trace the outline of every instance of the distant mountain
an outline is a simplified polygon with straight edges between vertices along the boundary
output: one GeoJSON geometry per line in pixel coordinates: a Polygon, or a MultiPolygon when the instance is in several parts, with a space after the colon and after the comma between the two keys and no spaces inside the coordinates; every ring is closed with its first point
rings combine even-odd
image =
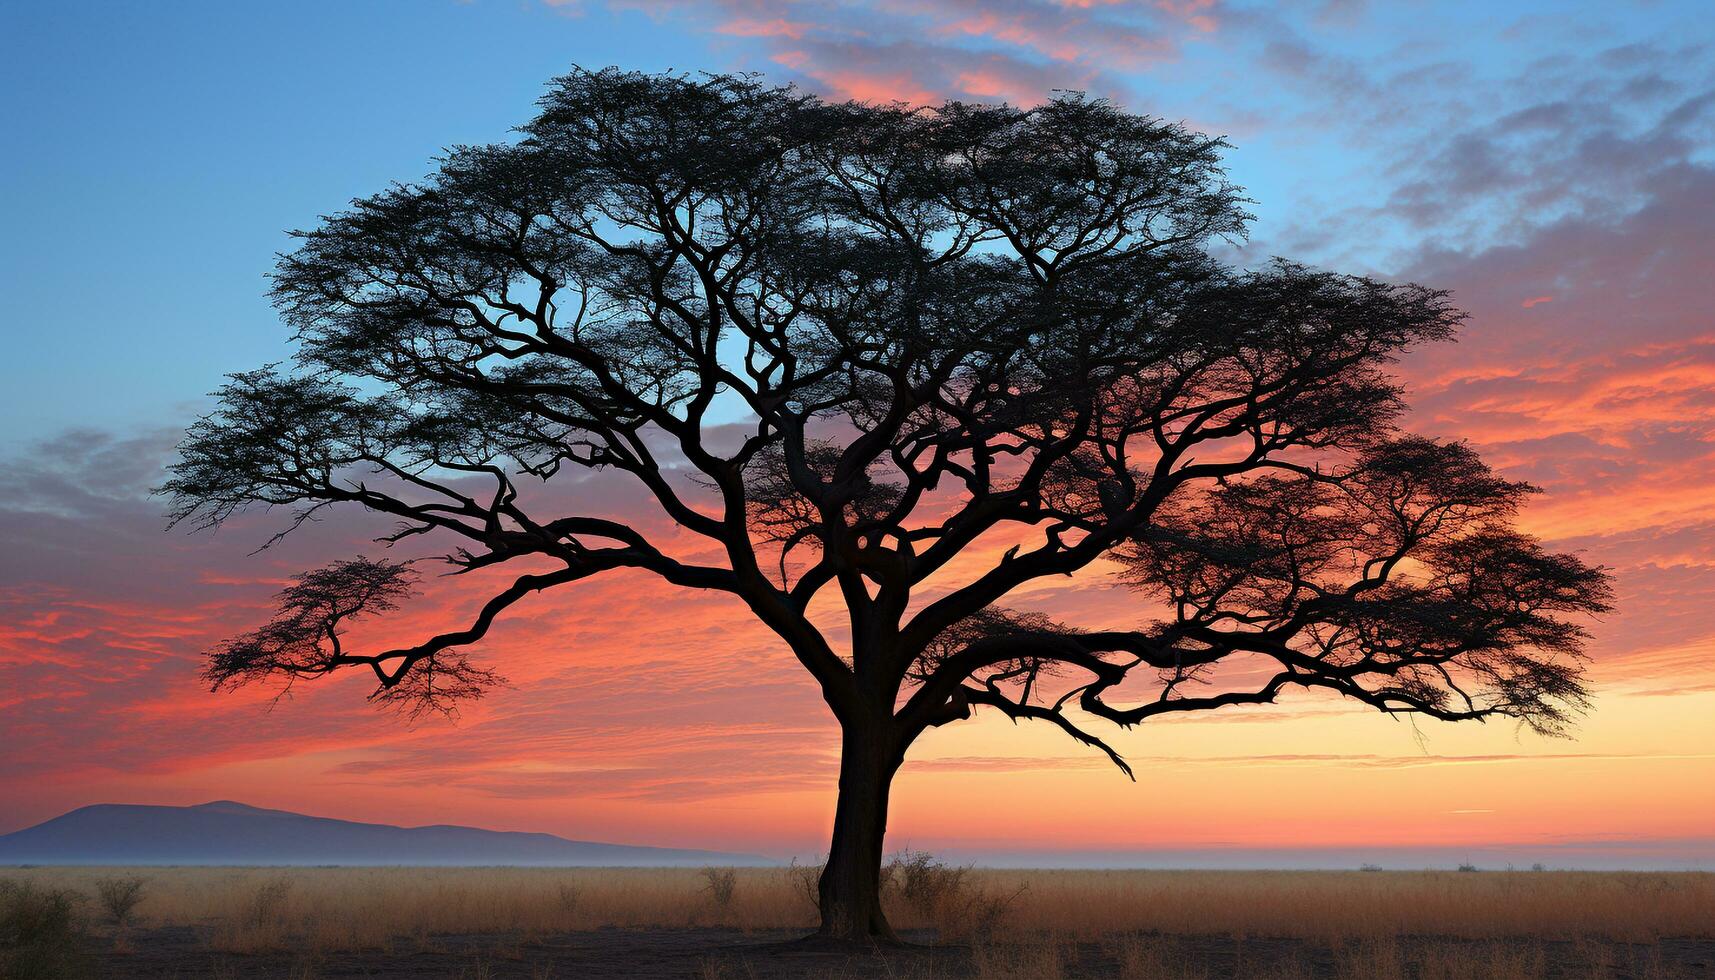
{"type": "Polygon", "coordinates": [[[449,825],[410,827],[355,822],[259,808],[226,800],[186,807],[107,804],[87,806],[26,829],[0,836],[0,864],[128,865],[643,866],[767,865],[777,863],[753,855],[575,841],[544,833],[503,832],[449,825]]]}

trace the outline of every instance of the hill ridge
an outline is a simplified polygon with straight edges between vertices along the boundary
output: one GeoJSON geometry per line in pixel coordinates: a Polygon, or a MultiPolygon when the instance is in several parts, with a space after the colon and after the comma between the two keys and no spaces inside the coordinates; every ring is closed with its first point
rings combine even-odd
{"type": "Polygon", "coordinates": [[[0,864],[162,865],[545,866],[699,866],[713,864],[760,866],[779,863],[757,855],[704,850],[574,840],[538,831],[504,831],[450,824],[411,826],[356,821],[257,807],[230,799],[185,806],[115,803],[87,804],[35,825],[0,836],[0,864]]]}

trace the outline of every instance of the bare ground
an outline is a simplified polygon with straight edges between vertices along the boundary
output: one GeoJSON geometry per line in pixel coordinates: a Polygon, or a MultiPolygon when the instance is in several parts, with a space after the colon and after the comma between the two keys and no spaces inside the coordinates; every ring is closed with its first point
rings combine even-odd
{"type": "Polygon", "coordinates": [[[933,945],[931,931],[908,933],[908,949],[831,951],[792,942],[802,934],[793,930],[742,931],[722,928],[598,929],[541,936],[449,935],[402,941],[390,949],[349,952],[236,954],[211,950],[205,929],[183,925],[131,930],[117,952],[110,938],[91,939],[88,964],[96,977],[309,979],[363,977],[397,980],[436,978],[563,980],[589,978],[737,980],[799,977],[858,978],[1140,978],[1281,978],[1510,978],[1715,978],[1715,939],[1665,939],[1643,945],[1600,941],[1466,940],[1414,937],[1339,944],[1302,939],[1217,936],[1169,937],[1147,935],[1107,938],[1099,942],[1056,942],[1048,939],[979,947],[933,945]]]}

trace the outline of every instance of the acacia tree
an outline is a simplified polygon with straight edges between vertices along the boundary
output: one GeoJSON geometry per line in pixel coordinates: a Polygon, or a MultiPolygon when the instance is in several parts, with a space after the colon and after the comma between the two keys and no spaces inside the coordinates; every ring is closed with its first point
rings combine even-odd
{"type": "Polygon", "coordinates": [[[890,939],[878,885],[890,783],[914,738],[983,709],[1056,727],[1131,771],[1093,726],[1272,700],[1292,688],[1325,689],[1379,710],[1452,720],[1506,717],[1554,734],[1584,702],[1577,617],[1606,607],[1605,575],[1510,528],[1527,486],[1495,476],[1469,448],[1400,433],[1401,391],[1387,367],[1402,350],[1448,337],[1461,318],[1440,291],[1321,272],[1280,260],[1248,272],[1223,266],[1207,248],[1244,234],[1246,202],[1220,169],[1221,142],[1075,94],[1036,107],[833,104],[746,76],[652,76],[608,70],[558,78],[515,142],[450,149],[431,177],[360,200],[306,232],[274,272],[273,295],[299,346],[295,366],[235,375],[187,437],[167,483],[175,522],[208,528],[252,504],[294,507],[296,524],[329,505],[352,504],[396,521],[386,543],[421,535],[449,537],[456,571],[530,563],[463,628],[395,649],[351,649],[342,638],[351,619],[392,608],[413,590],[411,563],[358,558],[302,575],[270,624],[212,650],[206,674],[216,687],[369,668],[382,701],[442,710],[497,680],[463,652],[524,596],[625,568],[740,598],[815,679],[843,734],[834,832],[819,891],[824,935],[890,939]],[[1140,594],[1122,629],[1087,629],[1006,605],[1021,586],[1082,571],[1122,576],[1140,594]],[[671,554],[638,523],[529,486],[586,468],[624,473],[652,509],[711,545],[701,561],[671,554]]]}

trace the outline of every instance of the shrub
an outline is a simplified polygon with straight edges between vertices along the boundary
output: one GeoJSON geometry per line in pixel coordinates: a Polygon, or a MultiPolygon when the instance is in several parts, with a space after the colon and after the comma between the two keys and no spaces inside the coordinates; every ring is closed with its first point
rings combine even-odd
{"type": "Polygon", "coordinates": [[[252,896],[244,917],[245,923],[250,926],[259,928],[275,923],[281,918],[292,889],[292,881],[288,878],[281,877],[262,883],[252,896]]]}
{"type": "Polygon", "coordinates": [[[264,881],[243,901],[234,903],[234,907],[215,930],[211,938],[211,947],[221,952],[249,954],[289,949],[290,924],[287,920],[287,906],[293,887],[292,878],[280,877],[264,881]]]}
{"type": "Polygon", "coordinates": [[[889,864],[884,876],[907,906],[925,918],[932,918],[945,906],[952,904],[964,894],[971,868],[952,866],[936,860],[930,853],[908,849],[902,850],[889,864]]]}
{"type": "Polygon", "coordinates": [[[1010,892],[985,888],[972,890],[957,903],[943,906],[937,925],[940,932],[949,938],[987,940],[999,934],[1016,900],[1027,890],[1028,886],[1021,883],[1018,888],[1010,892]]]}
{"type": "Polygon", "coordinates": [[[96,881],[97,894],[101,905],[115,925],[124,927],[136,906],[141,902],[146,881],[139,877],[105,878],[96,881]]]}
{"type": "Polygon", "coordinates": [[[557,889],[559,908],[569,916],[575,915],[583,891],[575,884],[568,882],[560,882],[557,889]]]}
{"type": "Polygon", "coordinates": [[[725,912],[731,908],[736,890],[737,876],[734,870],[710,867],[702,869],[701,874],[705,881],[705,890],[718,911],[725,912]]]}
{"type": "Polygon", "coordinates": [[[997,933],[1012,905],[1026,889],[1023,885],[1011,893],[976,886],[970,866],[953,866],[937,860],[929,853],[905,848],[883,870],[883,892],[891,891],[920,918],[934,925],[943,938],[985,939],[997,933]]]}
{"type": "Polygon", "coordinates": [[[33,980],[81,975],[83,963],[78,948],[80,938],[76,910],[81,897],[74,892],[39,888],[28,882],[0,881],[0,976],[12,980],[33,980]]]}
{"type": "Polygon", "coordinates": [[[1460,872],[1464,872],[1468,873],[1472,872],[1476,872],[1480,870],[1476,865],[1466,862],[1468,863],[1461,863],[1457,869],[1460,872]]]}
{"type": "Polygon", "coordinates": [[[793,892],[803,898],[812,912],[820,913],[820,879],[826,865],[800,865],[794,857],[785,872],[785,877],[793,892]]]}

